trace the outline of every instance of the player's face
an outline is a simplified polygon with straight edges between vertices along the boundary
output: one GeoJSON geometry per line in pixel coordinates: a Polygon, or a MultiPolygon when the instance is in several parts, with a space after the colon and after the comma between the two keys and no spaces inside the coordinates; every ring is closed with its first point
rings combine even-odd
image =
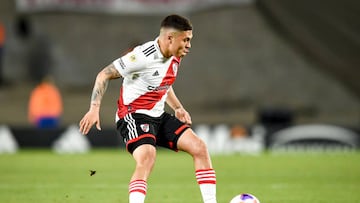
{"type": "Polygon", "coordinates": [[[190,42],[193,36],[192,34],[192,30],[188,30],[190,31],[183,31],[174,33],[171,41],[170,48],[171,51],[173,56],[179,57],[183,57],[189,53],[190,52],[191,44],[190,42]]]}

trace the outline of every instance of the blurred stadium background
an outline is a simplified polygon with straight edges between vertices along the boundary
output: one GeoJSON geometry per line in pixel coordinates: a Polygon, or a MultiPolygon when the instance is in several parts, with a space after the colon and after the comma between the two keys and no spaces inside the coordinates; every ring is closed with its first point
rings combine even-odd
{"type": "MultiPolygon", "coordinates": [[[[178,1],[168,0],[66,0],[2,0],[0,4],[0,19],[4,26],[6,37],[3,52],[2,76],[5,81],[0,90],[0,124],[8,128],[20,146],[48,146],[72,125],[77,124],[88,108],[93,82],[98,71],[136,44],[151,40],[157,36],[161,18],[170,13],[180,13],[190,18],[194,26],[194,36],[191,53],[183,61],[179,77],[174,87],[178,96],[192,115],[195,128],[207,139],[206,134],[230,136],[236,134],[247,135],[262,134],[262,147],[273,147],[274,136],[279,138],[275,144],[303,143],[311,140],[315,142],[357,148],[359,144],[360,110],[360,2],[355,0],[346,0],[339,2],[334,0],[300,1],[272,0],[182,0],[178,1]],[[37,72],[46,72],[52,75],[63,97],[64,111],[59,128],[43,130],[34,128],[27,120],[27,110],[30,93],[34,86],[37,72]],[[31,52],[40,59],[37,71],[30,66],[27,58],[31,52]],[[292,131],[278,132],[285,129],[292,131]]],[[[121,140],[114,135],[114,117],[120,84],[120,80],[111,82],[102,104],[101,117],[104,135],[100,138],[94,129],[89,137],[91,144],[100,146],[121,145],[121,140]]],[[[221,151],[225,146],[213,146],[221,151]]]]}
{"type": "MultiPolygon", "coordinates": [[[[174,89],[192,115],[195,131],[207,142],[217,174],[218,202],[225,203],[238,193],[245,192],[253,193],[264,203],[324,203],[359,202],[360,176],[359,150],[360,138],[360,0],[291,0],[36,0],[0,0],[0,21],[6,30],[0,72],[0,202],[14,203],[83,202],[128,202],[128,181],[133,168],[132,159],[123,147],[123,142],[115,132],[114,117],[121,80],[112,81],[104,98],[101,110],[102,131],[92,130],[86,137],[79,134],[77,124],[88,108],[93,84],[97,72],[136,44],[151,40],[157,36],[160,22],[164,16],[170,13],[179,13],[190,18],[194,26],[194,36],[191,53],[184,59],[174,89]],[[64,107],[59,127],[40,129],[29,123],[27,116],[30,93],[44,73],[51,74],[62,95],[64,107]],[[97,170],[96,176],[89,176],[89,170],[97,170]]],[[[193,174],[192,158],[185,154],[159,150],[156,166],[150,181],[147,202],[200,202],[200,196],[193,174]]]]}

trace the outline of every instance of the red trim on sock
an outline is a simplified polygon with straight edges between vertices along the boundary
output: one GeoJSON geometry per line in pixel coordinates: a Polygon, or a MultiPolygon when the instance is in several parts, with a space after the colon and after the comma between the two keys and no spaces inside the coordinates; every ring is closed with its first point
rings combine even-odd
{"type": "Polygon", "coordinates": [[[216,184],[216,180],[204,180],[202,181],[198,181],[198,184],[216,184]]]}
{"type": "Polygon", "coordinates": [[[216,184],[216,175],[214,170],[212,169],[198,169],[200,170],[196,170],[195,175],[196,175],[196,179],[199,185],[200,184],[216,184]]]}
{"type": "Polygon", "coordinates": [[[135,182],[142,182],[146,183],[146,181],[141,179],[136,179],[138,180],[134,180],[129,183],[129,185],[130,185],[135,182]]]}
{"type": "Polygon", "coordinates": [[[138,192],[143,194],[146,195],[146,191],[139,189],[135,189],[137,190],[133,190],[129,191],[129,194],[134,192],[138,192]]]}
{"type": "Polygon", "coordinates": [[[199,169],[194,172],[199,172],[208,171],[215,170],[211,168],[207,169],[199,169]]]}
{"type": "Polygon", "coordinates": [[[129,183],[129,194],[133,192],[139,192],[144,194],[145,195],[146,195],[147,189],[147,182],[144,180],[134,180],[129,183]]]}

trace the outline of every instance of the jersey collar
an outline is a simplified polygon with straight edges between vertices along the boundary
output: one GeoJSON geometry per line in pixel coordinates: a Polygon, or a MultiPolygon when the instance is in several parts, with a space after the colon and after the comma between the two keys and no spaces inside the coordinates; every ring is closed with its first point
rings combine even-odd
{"type": "Polygon", "coordinates": [[[162,54],[158,43],[159,37],[158,37],[154,40],[155,48],[157,49],[159,56],[159,57],[164,58],[163,54],[162,54]]]}

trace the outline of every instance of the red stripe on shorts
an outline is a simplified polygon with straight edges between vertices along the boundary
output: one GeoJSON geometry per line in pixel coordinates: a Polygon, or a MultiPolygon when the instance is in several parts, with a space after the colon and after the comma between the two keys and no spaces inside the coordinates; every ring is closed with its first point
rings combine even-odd
{"type": "Polygon", "coordinates": [[[144,134],[134,139],[128,141],[126,145],[126,149],[128,150],[128,145],[135,142],[140,140],[141,139],[148,137],[153,138],[156,142],[156,137],[154,135],[150,134],[144,134]]]}
{"type": "Polygon", "coordinates": [[[183,132],[184,129],[190,126],[186,125],[182,125],[182,126],[178,128],[175,132],[176,135],[178,135],[182,132],[183,132]]]}

